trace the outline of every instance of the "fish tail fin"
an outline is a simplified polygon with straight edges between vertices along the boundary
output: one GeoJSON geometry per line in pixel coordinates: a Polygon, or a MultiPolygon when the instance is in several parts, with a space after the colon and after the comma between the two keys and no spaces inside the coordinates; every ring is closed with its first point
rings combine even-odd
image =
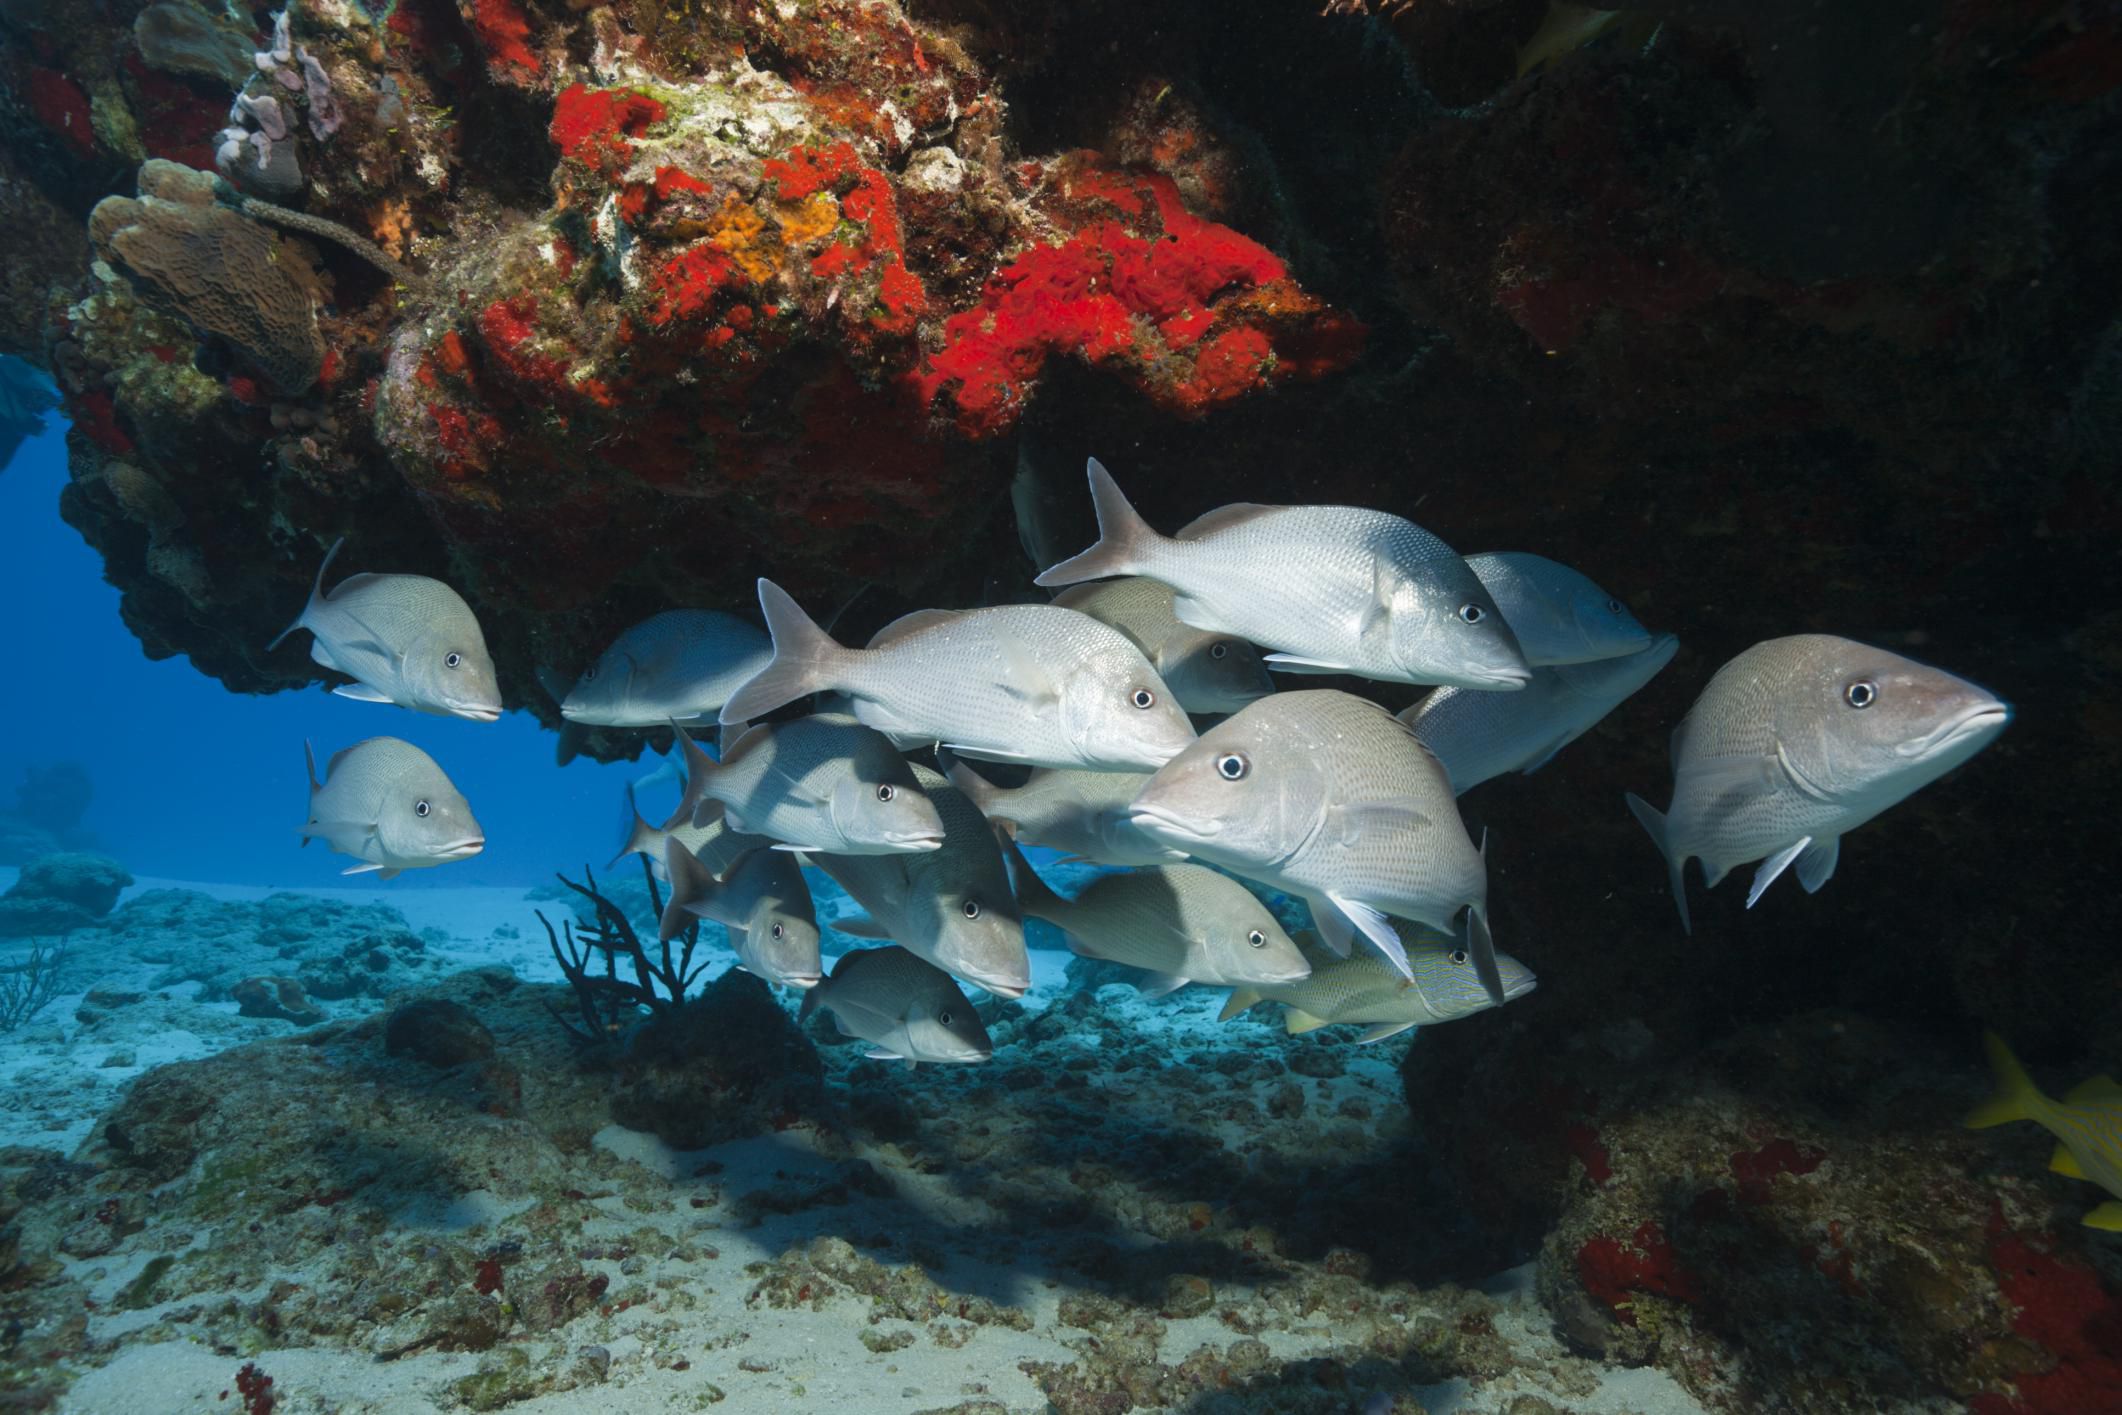
{"type": "Polygon", "coordinates": [[[1684,933],[1691,936],[1691,922],[1685,887],[1685,855],[1676,855],[1670,839],[1667,816],[1633,793],[1625,793],[1625,800],[1638,821],[1650,836],[1668,865],[1671,890],[1678,910],[1684,933]]]}
{"type": "Polygon", "coordinates": [[[693,852],[676,838],[666,839],[664,856],[669,883],[669,896],[659,923],[659,942],[667,942],[681,934],[693,921],[695,909],[710,902],[720,889],[712,874],[693,852]]]}
{"type": "Polygon", "coordinates": [[[1477,976],[1493,1004],[1500,1005],[1507,1000],[1485,907],[1477,904],[1468,906],[1466,924],[1468,952],[1477,976]]]}
{"type": "Polygon", "coordinates": [[[1227,1021],[1257,1005],[1262,999],[1261,994],[1251,988],[1240,986],[1231,990],[1218,1016],[1217,1021],[1227,1021]]]}
{"type": "Polygon", "coordinates": [[[662,828],[668,830],[684,825],[700,825],[696,815],[708,798],[708,791],[721,764],[697,744],[683,728],[672,722],[676,743],[683,752],[685,761],[686,786],[677,809],[662,828]]]}
{"type": "Polygon", "coordinates": [[[836,689],[836,670],[849,651],[830,637],[783,589],[762,577],[757,586],[761,607],[772,642],[775,656],[760,672],[737,689],[722,708],[719,719],[727,724],[754,719],[808,694],[836,689]]]}
{"type": "Polygon", "coordinates": [[[1986,1031],[1983,1038],[1985,1050],[1996,1081],[1996,1088],[1989,1098],[1969,1112],[1964,1121],[1966,1128],[1984,1128],[2025,1119],[2038,1119],[2048,1102],[1998,1033],[1986,1031]]]}
{"type": "Polygon", "coordinates": [[[272,652],[290,635],[304,626],[310,609],[323,597],[323,586],[326,575],[333,561],[346,541],[343,535],[332,545],[320,566],[315,578],[311,594],[297,618],[267,645],[266,652],[272,652]]]}
{"type": "Polygon", "coordinates": [[[1132,507],[1108,471],[1093,457],[1086,466],[1099,528],[1099,539],[1090,548],[1036,575],[1034,583],[1045,588],[1139,572],[1146,552],[1162,539],[1132,507]]]}
{"type": "Polygon", "coordinates": [[[607,866],[609,870],[629,854],[653,855],[662,832],[648,822],[640,813],[634,787],[629,783],[624,791],[627,817],[627,831],[620,849],[607,866]]]}
{"type": "Polygon", "coordinates": [[[1000,845],[1017,892],[1019,906],[1023,913],[1053,922],[1058,911],[1065,908],[1065,903],[1037,873],[1009,833],[999,825],[993,827],[995,836],[1000,845]]]}

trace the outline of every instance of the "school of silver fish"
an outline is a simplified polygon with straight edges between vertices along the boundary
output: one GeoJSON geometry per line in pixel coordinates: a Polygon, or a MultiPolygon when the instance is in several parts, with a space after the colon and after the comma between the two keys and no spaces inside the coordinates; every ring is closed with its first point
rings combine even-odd
{"type": "MultiPolygon", "coordinates": [[[[1051,603],[922,610],[891,623],[858,648],[839,642],[776,583],[760,579],[761,627],[720,611],[669,610],[623,632],[569,685],[540,670],[570,725],[670,731],[676,744],[655,774],[682,782],[680,808],[659,827],[642,818],[629,786],[625,852],[641,853],[669,884],[665,939],[707,920],[726,929],[739,968],[793,989],[876,1056],[914,1062],[985,1062],[994,1048],[962,984],[1016,998],[1032,986],[1024,920],[1053,923],[1079,954],[1133,967],[1148,997],[1196,984],[1230,989],[1225,1018],[1272,1000],[1292,1032],[1353,1022],[1363,1043],[1499,1006],[1534,989],[1533,973],[1494,945],[1486,842],[1468,833],[1457,800],[1488,779],[1538,770],[1662,671],[1679,649],[1581,571],[1528,552],[1462,554],[1403,517],[1355,507],[1223,505],[1167,537],[1138,516],[1113,477],[1093,459],[1087,468],[1099,539],[1035,577],[1063,590],[1051,603]],[[822,925],[888,946],[843,952],[828,972],[805,864],[828,874],[865,912],[822,925]],[[1399,715],[1349,690],[1279,690],[1271,674],[1331,674],[1432,689],[1399,715]],[[1033,845],[1106,869],[1072,898],[1055,891],[1022,852],[1033,845]],[[1317,932],[1288,933],[1263,890],[1301,899],[1317,932]],[[694,738],[719,725],[717,752],[694,738]]],[[[1787,869],[1809,893],[1835,873],[1842,837],[1982,750],[2011,719],[2004,701],[1953,674],[1845,638],[1808,633],[1756,644],[1717,670],[1672,736],[1673,791],[1666,811],[1626,798],[1665,860],[1683,928],[1691,928],[1684,865],[1698,859],[1712,888],[1733,868],[1758,861],[1747,908],[1787,869]]],[[[450,587],[418,575],[356,574],[325,592],[333,545],[299,618],[317,662],[354,680],[333,690],[351,698],[491,722],[502,709],[495,669],[470,608],[450,587]]],[[[299,830],[386,877],[475,855],[486,837],[442,767],[409,742],[378,736],[335,754],[320,782],[311,756],[309,818],[299,830]]],[[[1043,559],[1053,538],[1024,531],[1043,559]]]]}

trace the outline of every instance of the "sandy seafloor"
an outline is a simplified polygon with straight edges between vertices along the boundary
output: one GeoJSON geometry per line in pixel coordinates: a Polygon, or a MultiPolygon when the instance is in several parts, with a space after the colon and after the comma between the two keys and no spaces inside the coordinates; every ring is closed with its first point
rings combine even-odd
{"type": "MultiPolygon", "coordinates": [[[[1147,1362],[1224,1361],[1248,1371],[1379,1346],[1379,1324],[1441,1322],[1482,1333],[1478,1371],[1425,1384],[1391,1385],[1391,1367],[1349,1366],[1346,1410],[1660,1415],[1702,1408],[1660,1370],[1605,1368],[1567,1353],[1533,1292],[1532,1263],[1429,1303],[1411,1287],[1364,1314],[1360,1331],[1323,1309],[1304,1313],[1219,1277],[1212,1308],[1197,1315],[1084,1313],[1097,1288],[1067,1267],[1065,1247],[1014,1241],[1009,1223],[1023,1205],[900,1144],[857,1138],[854,1154],[823,1155],[804,1128],[681,1153],[649,1135],[608,1123],[596,1131],[578,1237],[583,1270],[608,1275],[613,1301],[544,1334],[513,1336],[542,1370],[574,1373],[504,1407],[522,1411],[1039,1411],[1053,1408],[1025,1364],[1064,1366],[1123,1339],[1147,1362]],[[865,1278],[805,1285],[785,1307],[760,1296],[782,1270],[840,1274],[867,1261],[845,1246],[812,1247],[818,1239],[846,1239],[889,1263],[913,1258],[939,1291],[937,1320],[913,1321],[862,1295],[865,1278]],[[955,1320],[964,1297],[1009,1309],[1011,1320],[955,1320]],[[885,1182],[835,1186],[852,1159],[885,1182]],[[778,1213],[760,1194],[815,1194],[778,1213]]],[[[272,1376],[279,1413],[461,1410],[464,1378],[496,1369],[496,1353],[415,1348],[389,1358],[328,1342],[217,1344],[197,1290],[143,1304],[119,1297],[173,1236],[152,1222],[108,1253],[60,1260],[87,1294],[86,1357],[57,1409],[91,1415],[236,1410],[231,1380],[246,1361],[272,1376]]],[[[76,943],[64,995],[0,1043],[0,1145],[74,1153],[128,1083],[160,1066],[302,1031],[291,1022],[240,1016],[234,1001],[199,1001],[200,984],[154,985],[196,940],[90,934],[76,943]],[[75,1019],[90,991],[148,996],[86,1024],[75,1019]]],[[[1160,1087],[1234,1090],[1220,1101],[1224,1144],[1258,1164],[1263,1128],[1312,1125],[1305,1143],[1349,1150],[1388,1138],[1403,1105],[1397,1065],[1406,1038],[1357,1049],[1352,1028],[1332,1028],[1303,1041],[1340,1051],[1332,1075],[1248,1075],[1245,1064],[1203,1069],[1204,1060],[1232,1052],[1274,1057],[1292,1047],[1271,1007],[1219,1024],[1222,991],[1198,987],[1149,1003],[1121,983],[1096,989],[1096,1012],[1165,1053],[1163,1069],[1090,1039],[1067,1058],[1076,1086],[1127,1114],[1153,1113],[1160,1087]]],[[[303,890],[308,896],[399,910],[438,971],[505,968],[529,983],[561,977],[522,890],[433,888],[303,890]]],[[[997,1058],[985,1068],[884,1068],[827,1045],[830,1087],[937,1087],[953,1122],[984,1133],[998,1087],[965,1071],[1008,1072],[1012,1048],[998,1038],[997,1058]]],[[[380,1223],[385,1245],[444,1236],[467,1247],[503,1240],[530,1201],[475,1188],[446,1203],[411,1194],[380,1223]]],[[[1035,984],[1019,1026],[1067,994],[1066,953],[1033,949],[1035,984]]],[[[327,1289],[329,1246],[292,1267],[249,1270],[270,1283],[327,1289]]],[[[144,879],[126,893],[185,888],[225,901],[260,901],[277,890],[144,879]]],[[[336,1021],[382,1012],[375,999],[324,1004],[336,1021]]],[[[180,1230],[178,1260],[214,1247],[211,1230],[180,1230]]],[[[1157,1243],[1148,1231],[1110,1235],[1120,1252],[1157,1243]]],[[[998,1090],[1006,1098],[1034,1083],[1018,1076],[998,1090]]],[[[1214,1408],[1276,1409],[1273,1398],[1214,1408]]]]}

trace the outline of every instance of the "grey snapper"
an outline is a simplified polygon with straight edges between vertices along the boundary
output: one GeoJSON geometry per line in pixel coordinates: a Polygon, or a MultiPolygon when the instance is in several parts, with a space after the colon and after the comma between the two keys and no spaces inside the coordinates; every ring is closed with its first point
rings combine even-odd
{"type": "Polygon", "coordinates": [[[1205,514],[1169,538],[1159,535],[1134,511],[1106,469],[1093,458],[1087,466],[1101,537],[1091,548],[1035,577],[1040,586],[1066,585],[1118,575],[1144,575],[1172,586],[1176,618],[1196,628],[1230,635],[1274,650],[1265,660],[1269,668],[1296,673],[1349,673],[1385,681],[1452,684],[1486,690],[1517,690],[1528,680],[1528,665],[1497,602],[1461,557],[1428,531],[1396,515],[1352,507],[1231,504],[1205,514]]]}
{"type": "Polygon", "coordinates": [[[720,812],[731,829],[769,837],[787,849],[812,849],[854,854],[934,851],[943,844],[944,825],[900,754],[884,737],[847,716],[827,714],[753,727],[728,744],[719,763],[678,728],[687,764],[687,790],[667,829],[682,823],[704,826],[720,812]]]}
{"type": "Polygon", "coordinates": [[[1405,975],[1410,968],[1386,914],[1454,931],[1463,913],[1466,943],[1478,974],[1494,1001],[1505,997],[1488,924],[1486,864],[1466,833],[1444,769],[1399,720],[1375,703],[1336,691],[1283,692],[1250,706],[1212,729],[1154,776],[1134,802],[1132,820],[1149,837],[1240,874],[1305,896],[1326,942],[1343,956],[1359,930],[1405,975]]]}
{"type": "Polygon", "coordinates": [[[1976,754],[1999,734],[2012,716],[2008,705],[1973,683],[1891,652],[1831,635],[1810,634],[1766,640],[1744,651],[1718,670],[1672,736],[1673,797],[1665,814],[1630,792],[1627,803],[1665,857],[1684,930],[1692,932],[1684,885],[1686,860],[1701,859],[1709,888],[1738,865],[1761,859],[1747,899],[1748,908],[1792,864],[1806,892],[1817,891],[1836,871],[1840,838],[1976,754]]]}
{"type": "Polygon", "coordinates": [[[1013,788],[996,787],[943,749],[937,756],[952,784],[968,796],[989,819],[1023,842],[1048,848],[1074,858],[1115,866],[1147,865],[1182,860],[1184,855],[1146,837],[1131,821],[1132,802],[1151,774],[1054,769],[1033,770],[1023,785],[1013,788]]]}
{"type": "Polygon", "coordinates": [[[1532,682],[1521,692],[1505,695],[1441,687],[1398,715],[1420,741],[1437,756],[1458,795],[1489,779],[1517,770],[1530,775],[1653,678],[1674,656],[1679,641],[1667,633],[1639,653],[1587,662],[1534,668],[1532,682]]]}
{"type": "Polygon", "coordinates": [[[1578,663],[1633,654],[1650,647],[1652,636],[1622,602],[1577,570],[1543,556],[1522,552],[1491,552],[1466,556],[1468,566],[1489,590],[1517,638],[1528,664],[1536,667],[1578,663]]]}
{"type": "MultiPolygon", "coordinates": [[[[1286,1033],[1297,1034],[1335,1023],[1365,1024],[1367,1029],[1355,1040],[1359,1045],[1377,1042],[1416,1026],[1438,1025],[1496,1006],[1474,973],[1469,954],[1459,942],[1424,926],[1402,926],[1400,935],[1410,963],[1411,976],[1403,976],[1375,954],[1361,953],[1344,959],[1335,957],[1310,935],[1299,933],[1296,943],[1311,966],[1309,977],[1293,982],[1235,987],[1218,1018],[1225,1021],[1265,1000],[1283,1005],[1286,1033]]],[[[1531,992],[1538,982],[1529,969],[1509,955],[1497,954],[1506,1002],[1531,992]]]]}
{"type": "Polygon", "coordinates": [[[667,942],[698,918],[723,924],[741,967],[768,982],[799,988],[812,988],[821,978],[820,934],[812,897],[793,854],[763,848],[744,855],[719,882],[703,861],[674,839],[666,843],[666,865],[672,889],[659,924],[660,941],[667,942]]]}
{"type": "Polygon", "coordinates": [[[1228,714],[1275,691],[1258,649],[1246,641],[1182,624],[1173,611],[1175,593],[1170,586],[1143,576],[1073,586],[1055,597],[1054,604],[1088,614],[1125,634],[1146,656],[1189,714],[1228,714]]]}
{"type": "Polygon", "coordinates": [[[778,842],[767,837],[747,834],[730,829],[717,801],[702,813],[707,818],[698,826],[684,819],[666,828],[650,824],[639,812],[633,784],[626,787],[628,834],[621,848],[608,865],[608,869],[629,854],[641,854],[659,877],[667,879],[666,843],[675,841],[698,857],[710,872],[719,877],[744,855],[758,849],[770,848],[778,842]]]}
{"type": "Polygon", "coordinates": [[[268,645],[268,653],[300,628],[313,633],[312,660],[358,681],[332,689],[335,694],[355,700],[394,704],[425,713],[494,722],[503,709],[495,668],[473,611],[456,591],[440,581],[419,575],[362,573],[349,576],[327,594],[323,582],[332,562],[345,542],[336,541],[320,566],[310,598],[298,618],[268,645]]]}
{"type": "Polygon", "coordinates": [[[1013,843],[1005,845],[1023,913],[1064,929],[1072,952],[1145,970],[1151,975],[1138,986],[1145,997],[1159,997],[1194,982],[1224,986],[1294,982],[1309,975],[1310,968],[1268,907],[1236,880],[1203,866],[1181,863],[1099,876],[1071,900],[1048,887],[1013,843]]]}
{"type": "Polygon", "coordinates": [[[681,609],[661,612],[626,630],[584,671],[560,704],[562,715],[571,722],[608,727],[659,727],[673,721],[686,724],[713,723],[728,696],[765,666],[773,652],[767,637],[757,626],[722,612],[681,609]]]}
{"type": "Polygon", "coordinates": [[[1154,770],[1195,738],[1184,710],[1140,650],[1116,629],[1075,611],[1050,605],[1006,605],[970,610],[926,610],[902,617],[878,632],[866,649],[849,649],[832,640],[781,588],[762,578],[758,593],[775,648],[774,661],[724,705],[724,721],[758,717],[808,693],[838,691],[853,697],[855,717],[906,745],[940,743],[963,756],[1054,767],[1154,770]]]}
{"type": "Polygon", "coordinates": [[[805,994],[798,1020],[808,1020],[817,1009],[829,1011],[842,1034],[872,1043],[865,1056],[877,1060],[903,1059],[909,1062],[974,1063],[990,1060],[993,1046],[975,1009],[951,976],[899,946],[851,951],[838,959],[829,977],[805,994]]]}
{"type": "Polygon", "coordinates": [[[313,748],[304,742],[309,784],[309,818],[298,830],[305,840],[323,839],[332,850],[364,861],[341,872],[348,875],[378,870],[385,881],[408,869],[431,867],[479,854],[486,840],[466,800],[439,765],[426,752],[396,737],[375,737],[358,742],[330,757],[323,782],[318,780],[313,748]]]}
{"type": "Polygon", "coordinates": [[[856,937],[889,938],[936,966],[1000,996],[1019,997],[1030,987],[1030,963],[1024,940],[1021,912],[992,827],[972,802],[937,774],[917,765],[911,768],[943,821],[943,847],[920,855],[860,856],[817,854],[809,861],[826,872],[867,911],[867,919],[841,919],[832,926],[856,937]]]}

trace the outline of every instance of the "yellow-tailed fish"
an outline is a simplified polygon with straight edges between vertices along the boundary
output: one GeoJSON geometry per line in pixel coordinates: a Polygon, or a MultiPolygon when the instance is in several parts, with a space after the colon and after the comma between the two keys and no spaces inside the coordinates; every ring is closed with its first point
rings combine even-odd
{"type": "Polygon", "coordinates": [[[2027,1119],[2039,1124],[2059,1140],[2049,1166],[2057,1173],[2095,1183],[2114,1197],[2094,1207],[2082,1220],[2087,1227],[2122,1233],[2122,1084],[2103,1074],[2083,1082],[2058,1101],[2046,1096],[2035,1084],[2000,1036],[1985,1032],[1984,1045],[1998,1085],[1993,1095],[1967,1115],[1965,1125],[1978,1129],[2027,1119]]]}

